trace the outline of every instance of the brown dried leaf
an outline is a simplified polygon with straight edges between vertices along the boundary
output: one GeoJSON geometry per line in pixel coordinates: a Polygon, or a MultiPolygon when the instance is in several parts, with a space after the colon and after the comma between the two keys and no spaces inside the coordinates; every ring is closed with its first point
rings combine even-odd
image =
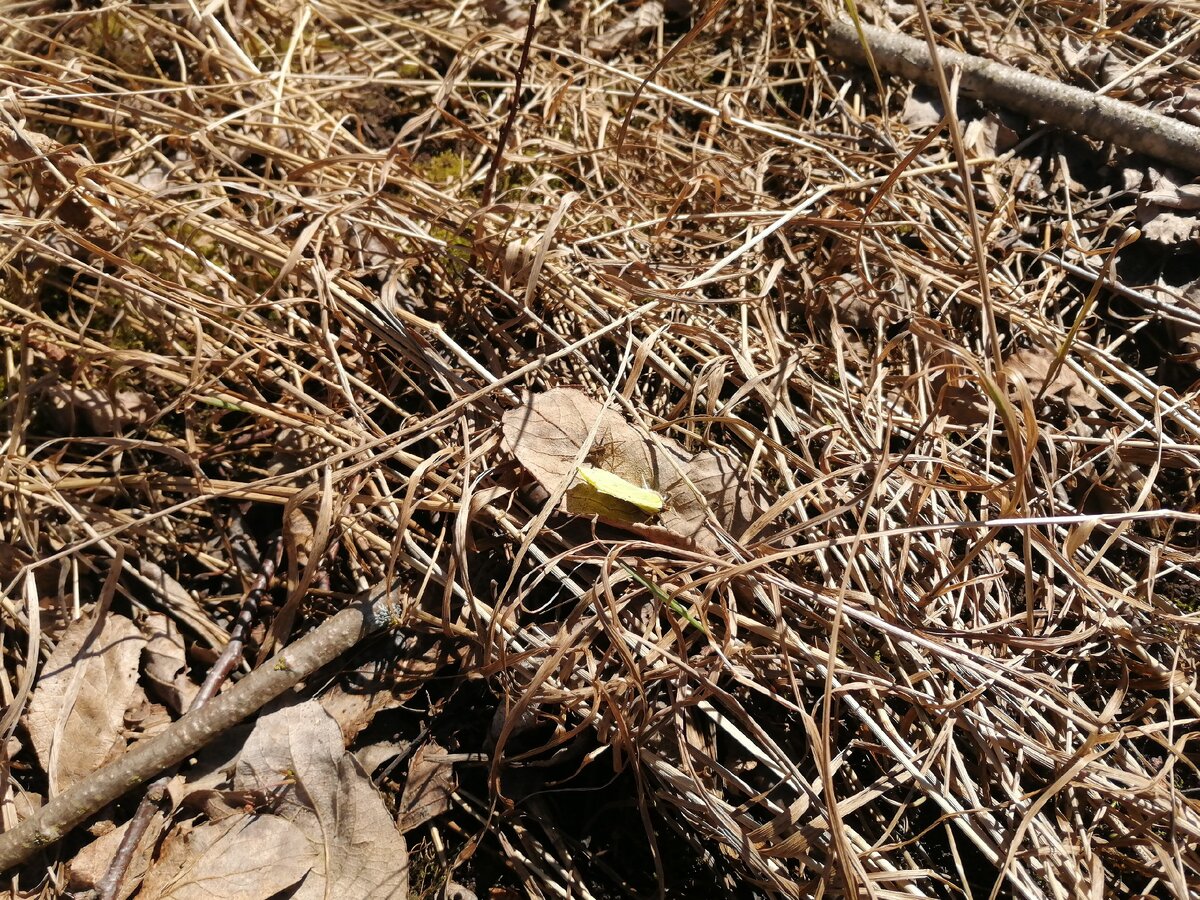
{"type": "Polygon", "coordinates": [[[353,756],[345,751],[338,725],[314,700],[269,714],[258,721],[237,763],[234,780],[236,789],[269,792],[277,801],[277,814],[298,826],[317,851],[313,870],[293,896],[294,900],[333,897],[407,898],[408,871],[406,846],[374,785],[353,756]]]}
{"type": "Polygon", "coordinates": [[[942,120],[944,113],[944,108],[939,96],[927,88],[918,86],[913,88],[906,99],[901,115],[901,122],[914,131],[920,131],[938,125],[942,120]]]}
{"type": "Polygon", "coordinates": [[[1146,170],[1127,169],[1123,172],[1126,189],[1137,191],[1136,218],[1145,239],[1165,244],[1178,244],[1200,237],[1200,218],[1194,212],[1200,208],[1200,184],[1185,182],[1185,176],[1174,170],[1161,170],[1151,167],[1146,170]]]}
{"type": "Polygon", "coordinates": [[[126,732],[135,734],[138,740],[160,733],[170,727],[174,720],[167,708],[161,704],[150,701],[143,691],[138,690],[135,700],[125,712],[124,721],[126,732]]]}
{"type": "Polygon", "coordinates": [[[137,561],[138,574],[145,586],[159,597],[162,602],[172,610],[173,617],[196,631],[210,641],[213,647],[222,648],[228,641],[228,634],[214,622],[211,616],[182,584],[155,562],[145,557],[139,557],[137,561]]]}
{"type": "MultiPolygon", "coordinates": [[[[1196,355],[1200,353],[1200,328],[1187,322],[1174,319],[1169,322],[1169,327],[1178,345],[1178,356],[1194,362],[1200,362],[1196,355]]],[[[1181,295],[1183,299],[1182,306],[1193,311],[1200,311],[1200,277],[1179,287],[1168,289],[1161,289],[1157,291],[1173,302],[1178,302],[1177,295],[1181,295]]]]}
{"type": "Polygon", "coordinates": [[[1184,243],[1200,237],[1200,217],[1193,215],[1180,215],[1156,205],[1138,202],[1136,214],[1143,237],[1148,240],[1163,244],[1174,245],[1184,243]]]}
{"type": "Polygon", "coordinates": [[[606,58],[611,56],[624,46],[635,43],[643,39],[653,31],[662,23],[664,16],[664,7],[661,0],[644,0],[638,8],[624,17],[603,34],[589,39],[588,47],[600,57],[606,58]]]}
{"type": "Polygon", "coordinates": [[[171,619],[160,613],[150,613],[141,621],[141,629],[147,641],[144,653],[144,671],[152,691],[176,713],[184,713],[200,688],[186,676],[187,668],[185,647],[180,630],[171,619]]]}
{"type": "Polygon", "coordinates": [[[893,325],[903,320],[904,313],[891,292],[881,289],[878,284],[866,285],[861,274],[851,271],[820,283],[820,294],[834,311],[840,324],[869,333],[875,329],[877,323],[882,321],[885,325],[893,325]]]}
{"type": "MultiPolygon", "coordinates": [[[[75,891],[92,890],[108,870],[130,823],[127,822],[96,839],[79,851],[69,863],[69,887],[75,891]]],[[[166,823],[165,814],[156,811],[133,854],[117,896],[121,900],[131,895],[140,885],[149,865],[157,841],[166,823]]]]}
{"type": "Polygon", "coordinates": [[[96,629],[93,621],[79,620],[69,625],[47,662],[29,705],[26,723],[35,752],[48,777],[52,796],[84,779],[125,747],[122,729],[126,710],[137,701],[141,692],[136,683],[138,665],[145,641],[132,621],[111,612],[105,616],[102,628],[96,629]]]}
{"type": "Polygon", "coordinates": [[[365,772],[372,773],[382,765],[406,753],[408,748],[405,744],[393,741],[380,741],[361,747],[354,751],[354,756],[365,772]]]}
{"type": "Polygon", "coordinates": [[[292,507],[286,514],[283,531],[285,539],[289,548],[293,548],[298,564],[302,567],[307,566],[311,553],[315,531],[313,518],[309,512],[299,507],[292,507]]]}
{"type": "Polygon", "coordinates": [[[483,0],[483,8],[489,18],[495,22],[511,28],[517,28],[524,27],[528,20],[528,4],[517,0],[483,0]]]}
{"type": "Polygon", "coordinates": [[[601,521],[658,540],[711,549],[719,543],[707,516],[710,509],[719,524],[737,534],[753,517],[757,506],[732,463],[710,452],[691,458],[675,443],[666,439],[654,440],[582,391],[562,388],[529,397],[525,404],[503,416],[503,435],[510,450],[535,479],[552,494],[567,487],[561,508],[570,515],[595,516],[601,521]],[[597,431],[583,462],[664,496],[664,508],[657,514],[648,513],[633,504],[602,493],[578,478],[576,461],[594,426],[597,431]]]}
{"type": "MultiPolygon", "coordinates": [[[[586,461],[603,468],[598,460],[602,449],[618,441],[633,445],[641,443],[643,437],[616,412],[603,406],[581,391],[570,389],[556,389],[529,397],[525,404],[505,414],[502,421],[503,435],[509,448],[525,468],[549,491],[553,493],[575,478],[575,460],[593,425],[597,428],[595,440],[586,461]]],[[[639,456],[636,447],[631,456],[639,456]]]]}
{"type": "Polygon", "coordinates": [[[48,392],[49,407],[55,411],[58,423],[64,431],[74,431],[76,422],[82,423],[90,433],[97,435],[119,435],[127,425],[143,425],[159,412],[152,398],[145,394],[131,390],[118,390],[111,394],[107,391],[99,388],[88,388],[64,383],[54,385],[48,392]]]}
{"type": "Polygon", "coordinates": [[[453,765],[446,758],[446,751],[431,739],[418,749],[410,762],[408,775],[398,810],[398,826],[401,832],[407,832],[451,809],[451,795],[457,786],[453,765]]]}
{"type": "Polygon", "coordinates": [[[1144,202],[1171,209],[1188,210],[1200,209],[1200,183],[1185,183],[1183,174],[1170,170],[1160,171],[1150,167],[1146,175],[1147,189],[1140,197],[1144,202]]]}
{"type": "Polygon", "coordinates": [[[404,701],[387,690],[367,691],[347,691],[340,685],[335,685],[331,690],[321,696],[318,701],[322,707],[337,723],[341,731],[343,742],[347,745],[370,724],[376,714],[384,710],[398,707],[404,701]]]}
{"type": "Polygon", "coordinates": [[[964,143],[976,156],[989,157],[1005,152],[1015,146],[1019,139],[1019,135],[1005,120],[995,113],[990,112],[980,117],[972,119],[967,123],[964,135],[964,143]]]}
{"type": "Polygon", "coordinates": [[[271,815],[243,816],[181,829],[169,838],[160,858],[147,874],[141,895],[166,900],[266,900],[297,884],[309,873],[317,862],[317,852],[297,826],[280,817],[271,815]]]}
{"type": "Polygon", "coordinates": [[[1062,39],[1062,57],[1068,68],[1092,79],[1098,78],[1100,70],[1110,52],[1106,47],[1099,46],[1090,42],[1085,43],[1081,42],[1073,35],[1068,35],[1062,39]]]}
{"type": "MultiPolygon", "coordinates": [[[[1010,356],[1006,364],[1007,370],[1023,376],[1035,394],[1042,389],[1056,356],[1054,352],[1038,348],[1031,348],[1018,351],[1010,356]]],[[[1102,408],[1103,404],[1070,367],[1064,364],[1059,367],[1050,384],[1043,393],[1048,396],[1060,396],[1076,407],[1095,410],[1102,408]]]]}

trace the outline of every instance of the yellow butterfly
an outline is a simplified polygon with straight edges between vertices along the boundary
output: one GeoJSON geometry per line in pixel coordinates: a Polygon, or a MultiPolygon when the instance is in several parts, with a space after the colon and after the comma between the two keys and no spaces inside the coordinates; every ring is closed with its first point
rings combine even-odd
{"type": "Polygon", "coordinates": [[[661,512],[664,506],[664,497],[657,492],[645,487],[639,487],[615,474],[592,466],[583,465],[578,467],[578,472],[581,479],[600,494],[633,504],[645,513],[654,514],[661,512]]]}

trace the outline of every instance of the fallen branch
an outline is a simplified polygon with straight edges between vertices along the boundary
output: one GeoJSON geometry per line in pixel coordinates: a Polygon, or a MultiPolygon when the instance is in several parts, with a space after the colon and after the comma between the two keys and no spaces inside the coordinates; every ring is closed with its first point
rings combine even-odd
{"type": "Polygon", "coordinates": [[[124,755],[50,801],[35,814],[0,836],[0,873],[18,865],[39,850],[61,839],[72,829],[127,792],[197,752],[203,746],[357,644],[365,636],[388,625],[395,617],[392,591],[383,587],[369,592],[238,682],[234,687],[178,720],[163,733],[138,743],[124,755]]]}
{"type": "MultiPolygon", "coordinates": [[[[942,67],[961,69],[961,91],[982,101],[999,105],[1052,125],[1148,155],[1191,172],[1200,173],[1200,128],[1114,99],[1048,79],[1003,64],[960,53],[943,50],[938,53],[942,67]]],[[[875,63],[881,71],[924,84],[935,85],[935,73],[926,43],[864,23],[862,28],[875,63]]],[[[867,56],[853,24],[835,20],[827,30],[827,44],[834,56],[865,63],[867,56]]]]}
{"type": "MultiPolygon", "coordinates": [[[[195,711],[209,703],[243,660],[245,644],[262,599],[273,577],[283,549],[283,538],[278,532],[271,542],[273,550],[262,559],[254,583],[243,600],[228,642],[185,712],[195,711]]],[[[168,796],[168,786],[176,771],[175,767],[170,767],[149,785],[124,834],[109,869],[96,885],[97,900],[117,900],[122,883],[134,855],[157,811],[164,806],[168,796]]]]}

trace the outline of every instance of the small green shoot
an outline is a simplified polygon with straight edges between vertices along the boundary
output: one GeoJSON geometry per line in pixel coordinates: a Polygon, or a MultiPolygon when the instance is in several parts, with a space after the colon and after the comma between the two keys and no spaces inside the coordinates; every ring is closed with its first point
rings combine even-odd
{"type": "Polygon", "coordinates": [[[655,598],[668,605],[670,609],[702,633],[707,634],[706,626],[698,620],[678,601],[671,597],[658,586],[650,582],[639,573],[625,563],[621,562],[621,566],[629,576],[652,593],[655,598]]]}

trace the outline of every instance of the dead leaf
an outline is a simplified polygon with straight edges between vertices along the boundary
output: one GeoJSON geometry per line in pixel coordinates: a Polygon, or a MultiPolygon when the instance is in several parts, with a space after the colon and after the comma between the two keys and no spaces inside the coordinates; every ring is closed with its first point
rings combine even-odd
{"type": "Polygon", "coordinates": [[[125,712],[124,721],[126,732],[134,734],[138,740],[160,733],[170,727],[174,720],[167,708],[161,704],[150,701],[143,691],[139,690],[134,701],[125,712]]]}
{"type": "Polygon", "coordinates": [[[406,753],[408,747],[404,744],[392,741],[382,741],[365,745],[354,751],[354,755],[365,772],[372,773],[386,762],[389,762],[406,753]]]}
{"type": "Polygon", "coordinates": [[[1194,125],[1200,126],[1200,86],[1193,84],[1175,85],[1171,95],[1156,106],[1156,111],[1175,117],[1194,125]]]}
{"type": "Polygon", "coordinates": [[[520,407],[505,414],[502,427],[506,444],[526,470],[551,494],[566,489],[561,509],[569,515],[593,516],[604,522],[656,540],[713,550],[720,544],[708,518],[710,510],[719,524],[737,534],[753,517],[758,506],[732,462],[711,452],[689,457],[673,440],[653,439],[580,390],[561,388],[532,396],[520,407]],[[597,432],[582,462],[664,495],[664,507],[657,515],[597,490],[578,476],[578,458],[594,426],[597,432]]]}
{"type": "MultiPolygon", "coordinates": [[[[1056,353],[1039,348],[1030,348],[1018,351],[1010,356],[1005,365],[1008,371],[1020,374],[1028,383],[1034,394],[1041,391],[1055,359],[1056,353]]],[[[1050,384],[1044,391],[1044,396],[1060,396],[1075,407],[1096,410],[1104,405],[1065,362],[1059,368],[1050,384]]]]}
{"type": "Polygon", "coordinates": [[[833,308],[839,323],[869,334],[873,332],[878,321],[890,326],[896,324],[905,318],[904,310],[897,301],[894,294],[877,284],[866,284],[861,274],[857,272],[848,272],[820,283],[818,295],[833,308]]]}
{"type": "MultiPolygon", "coordinates": [[[[1180,356],[1193,357],[1200,352],[1200,327],[1174,320],[1169,325],[1180,347],[1180,356]]],[[[1194,311],[1200,310],[1200,277],[1186,284],[1172,290],[1183,296],[1184,306],[1194,311]]]]}
{"type": "Polygon", "coordinates": [[[317,853],[300,828],[280,817],[271,815],[244,816],[179,829],[169,838],[159,859],[146,874],[142,895],[164,900],[266,900],[290,888],[305,878],[317,862],[317,853]]]}
{"type": "Polygon", "coordinates": [[[187,665],[185,648],[181,632],[172,620],[160,613],[149,613],[141,622],[141,630],[147,641],[144,653],[144,671],[152,691],[176,713],[181,713],[187,710],[200,687],[187,677],[187,665]]]}
{"type": "Polygon", "coordinates": [[[1200,217],[1180,215],[1152,204],[1147,204],[1139,201],[1136,214],[1140,229],[1144,238],[1162,244],[1173,245],[1185,243],[1200,238],[1200,217]]]}
{"type": "Polygon", "coordinates": [[[118,390],[112,393],[99,388],[87,388],[71,384],[59,383],[50,388],[48,392],[49,408],[54,411],[56,421],[62,431],[69,433],[75,431],[75,424],[81,421],[92,435],[119,435],[127,426],[146,424],[159,410],[150,395],[128,389],[118,390]]]}
{"type": "Polygon", "coordinates": [[[1089,42],[1085,43],[1080,41],[1073,35],[1068,35],[1061,40],[1061,55],[1068,68],[1090,79],[1097,79],[1102,66],[1111,52],[1108,48],[1089,42]]]}
{"type": "Polygon", "coordinates": [[[446,751],[431,739],[418,749],[410,762],[408,775],[398,810],[397,820],[400,831],[405,833],[451,809],[451,795],[457,786],[453,765],[446,758],[446,751]]]}
{"type": "Polygon", "coordinates": [[[396,697],[388,690],[362,691],[349,691],[336,684],[332,689],[321,696],[318,701],[322,707],[337,723],[341,731],[344,744],[347,745],[370,724],[376,714],[384,710],[398,707],[404,700],[396,697]]]}
{"type": "Polygon", "coordinates": [[[191,790],[182,797],[179,806],[201,813],[211,822],[222,821],[231,817],[246,814],[254,809],[260,797],[258,793],[207,789],[191,790]]]}
{"type": "Polygon", "coordinates": [[[70,624],[48,660],[30,702],[25,721],[37,758],[48,775],[51,795],[56,795],[85,778],[124,748],[123,728],[125,711],[137,702],[141,691],[136,682],[138,665],[145,641],[132,621],[123,616],[108,612],[100,629],[93,621],[79,620],[70,624]]]}
{"type": "Polygon", "coordinates": [[[1174,170],[1163,170],[1149,167],[1143,172],[1136,169],[1125,169],[1122,174],[1126,188],[1137,193],[1136,219],[1144,237],[1149,240],[1165,244],[1177,244],[1200,238],[1200,218],[1194,212],[1200,208],[1200,184],[1186,182],[1186,176],[1174,170]]]}
{"type": "Polygon", "coordinates": [[[316,863],[292,900],[334,897],[407,898],[408,874],[406,846],[378,792],[354,757],[345,750],[337,723],[313,700],[268,714],[258,721],[237,763],[234,780],[236,789],[262,791],[273,799],[277,814],[296,825],[316,850],[316,863]]]}
{"type": "Polygon", "coordinates": [[[153,592],[172,613],[173,618],[185,624],[207,639],[214,648],[222,649],[228,641],[228,634],[218,626],[187,589],[159,565],[148,558],[139,557],[137,561],[138,576],[146,587],[153,592]]]}
{"type": "Polygon", "coordinates": [[[528,20],[529,4],[516,0],[484,0],[483,7],[486,14],[493,22],[512,28],[524,27],[528,20]]]}
{"type": "Polygon", "coordinates": [[[1200,184],[1184,181],[1185,176],[1177,171],[1169,170],[1160,171],[1150,167],[1147,172],[1147,190],[1141,194],[1141,199],[1147,202],[1171,209],[1192,210],[1200,209],[1200,184]]]}
{"type": "MultiPolygon", "coordinates": [[[[69,887],[75,891],[94,890],[98,881],[107,873],[130,823],[127,822],[88,844],[73,857],[69,864],[69,887]]],[[[131,895],[140,885],[149,865],[156,844],[166,822],[165,814],[156,811],[133,854],[117,896],[121,900],[131,895]]]]}
{"type": "Polygon", "coordinates": [[[920,131],[937,125],[942,121],[944,110],[940,97],[934,92],[927,88],[917,85],[907,96],[901,116],[901,122],[914,131],[920,131]]]}
{"type": "Polygon", "coordinates": [[[964,142],[974,155],[981,157],[991,157],[1005,152],[1015,146],[1019,139],[1017,131],[1000,116],[993,112],[988,112],[978,118],[971,119],[966,125],[964,136],[964,142]]]}
{"type": "Polygon", "coordinates": [[[312,548],[315,531],[313,519],[311,513],[299,507],[292,507],[287,512],[284,524],[283,533],[288,546],[295,554],[299,566],[303,568],[308,564],[312,548]]]}
{"type": "Polygon", "coordinates": [[[588,40],[588,48],[602,58],[610,57],[623,47],[642,40],[659,27],[664,20],[664,7],[661,0],[644,0],[638,8],[624,17],[604,33],[588,40]]]}

